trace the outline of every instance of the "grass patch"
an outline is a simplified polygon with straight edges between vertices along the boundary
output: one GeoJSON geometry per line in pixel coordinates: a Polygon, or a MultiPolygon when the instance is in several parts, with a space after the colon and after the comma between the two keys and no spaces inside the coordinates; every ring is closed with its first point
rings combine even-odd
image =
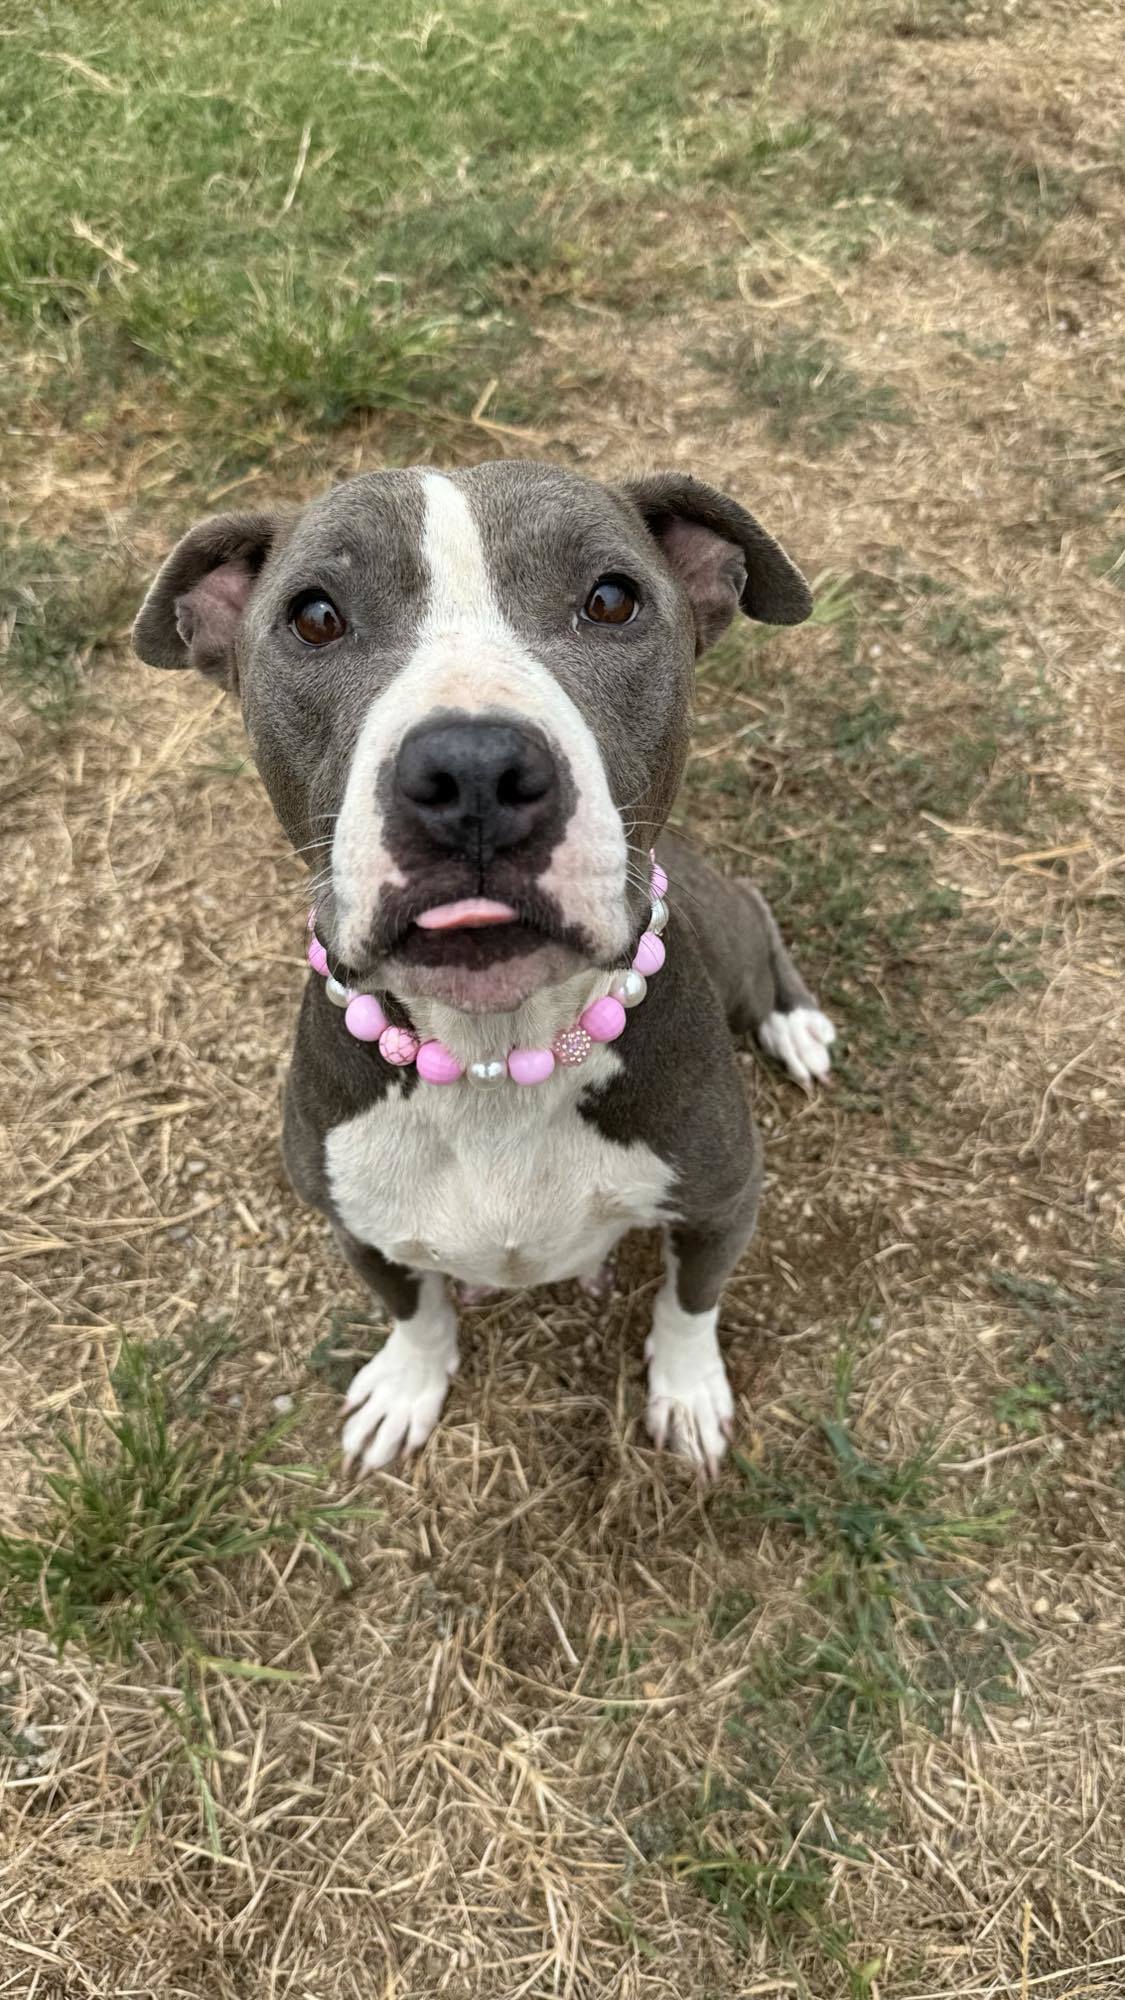
{"type": "MultiPolygon", "coordinates": [[[[376,1517],[370,1508],[324,1503],[313,1497],[324,1476],[319,1468],[276,1456],[297,1418],[290,1414],[251,1444],[214,1445],[197,1422],[210,1375],[232,1343],[227,1325],[203,1324],[183,1344],[123,1342],[112,1377],[116,1409],[62,1441],[62,1463],[43,1472],[38,1528],[31,1534],[0,1533],[0,1631],[42,1633],[59,1652],[76,1645],[96,1661],[132,1662],[137,1695],[144,1696],[146,1671],[154,1665],[162,1688],[147,1697],[168,1732],[165,1755],[157,1761],[132,1838],[138,1843],[171,1787],[185,1781],[197,1806],[202,1844],[215,1857],[223,1853],[215,1774],[222,1755],[210,1717],[215,1684],[231,1680],[273,1686],[303,1679],[302,1673],[207,1640],[221,1600],[216,1581],[245,1593],[249,1564],[270,1551],[306,1551],[347,1590],[352,1582],[338,1543],[346,1524],[376,1517]]],[[[36,1740],[4,1728],[0,1691],[0,1748],[10,1756],[37,1756],[36,1740]]]]}
{"type": "MultiPolygon", "coordinates": [[[[831,1916],[826,1900],[831,1864],[842,1857],[863,1865],[870,1841],[886,1824],[889,1758],[909,1722],[940,1733],[956,1701],[967,1707],[1014,1699],[1007,1649],[1016,1636],[976,1616],[974,1576],[981,1552],[1005,1530],[1005,1512],[950,1512],[927,1451],[902,1460],[865,1452],[849,1423],[853,1365],[846,1350],[839,1356],[834,1408],[816,1422],[812,1452],[766,1466],[738,1458],[743,1490],[719,1503],[728,1520],[770,1526],[812,1557],[803,1582],[804,1610],[800,1620],[750,1653],[749,1669],[727,1727],[721,1770],[707,1773],[695,1819],[668,1864],[720,1909],[743,1947],[762,1935],[783,1955],[800,1945],[817,1953],[824,1977],[832,1967],[850,1994],[867,1994],[879,1972],[879,1962],[857,1955],[850,1931],[831,1916]]],[[[725,1599],[712,1616],[716,1630],[726,1622],[725,1599]]]]}
{"type": "Polygon", "coordinates": [[[796,441],[812,454],[830,450],[862,428],[881,423],[905,423],[911,419],[890,384],[863,381],[828,343],[801,330],[790,330],[766,344],[753,335],[738,340],[723,350],[702,355],[706,365],[732,383],[742,403],[764,411],[768,433],[780,442],[796,441]]]}
{"type": "Polygon", "coordinates": [[[974,1014],[1041,983],[1044,927],[1017,936],[986,923],[940,875],[942,844],[932,822],[971,820],[1047,844],[1062,833],[1071,805],[1042,770],[1057,713],[1034,666],[1010,656],[1007,607],[997,599],[966,600],[939,578],[912,572],[892,552],[889,572],[824,582],[797,661],[789,644],[763,628],[731,630],[700,666],[706,696],[685,784],[681,823],[714,846],[727,865],[757,878],[846,1038],[839,1070],[844,1104],[875,1110],[914,1086],[894,1065],[931,1038],[925,1008],[939,1002],[946,1016],[974,1014]]]}
{"type": "Polygon", "coordinates": [[[66,539],[50,541],[8,538],[0,539],[0,676],[44,722],[56,728],[68,722],[83,702],[88,688],[88,666],[99,648],[117,639],[129,625],[138,597],[137,576],[129,563],[116,554],[93,550],[66,539]]]}
{"type": "Polygon", "coordinates": [[[1045,983],[1042,954],[1048,939],[1046,926],[1017,936],[1002,928],[989,934],[979,947],[967,954],[955,1001],[958,1012],[967,1017],[978,1015],[996,1002],[1036,990],[1045,983]]]}
{"type": "MultiPolygon", "coordinates": [[[[78,1643],[93,1656],[128,1660],[142,1642],[159,1641],[217,1671],[270,1679],[290,1677],[256,1660],[213,1656],[197,1630],[196,1617],[214,1584],[214,1576],[265,1550],[305,1547],[347,1588],[351,1579],[332,1538],[357,1510],[318,1502],[308,1496],[321,1477],[317,1468],[272,1457],[295,1421],[287,1416],[253,1444],[217,1447],[173,1412],[176,1387],[168,1357],[126,1341],[113,1374],[117,1410],[62,1441],[63,1464],[44,1473],[45,1509],[35,1535],[0,1534],[0,1623],[9,1630],[41,1631],[59,1651],[78,1643]]],[[[199,1391],[200,1357],[188,1356],[179,1376],[179,1395],[186,1400],[199,1391]]]]}
{"type": "MultiPolygon", "coordinates": [[[[190,11],[161,2],[140,21],[125,0],[113,0],[93,19],[72,5],[55,9],[49,23],[30,5],[19,6],[5,45],[0,111],[10,141],[0,242],[0,307],[12,346],[37,350],[36,390],[71,409],[128,397],[143,425],[190,413],[192,428],[226,434],[231,459],[259,457],[286,419],[328,428],[364,411],[471,408],[497,354],[532,338],[517,308],[529,285],[620,276],[623,232],[581,224],[592,197],[635,183],[669,193],[694,185],[730,131],[745,129],[744,89],[776,88],[820,7],[794,4],[782,23],[765,21],[758,7],[709,1],[689,13],[638,0],[604,15],[534,0],[517,15],[492,0],[465,0],[424,20],[402,0],[362,22],[349,0],[296,0],[284,9],[253,0],[232,36],[226,0],[206,0],[190,11]],[[714,78],[724,78],[724,103],[714,105],[714,78]]],[[[776,148],[800,142],[781,122],[776,148]]],[[[774,143],[756,119],[758,152],[774,143]]]]}
{"type": "Polygon", "coordinates": [[[1025,1358],[1033,1363],[1029,1377],[1005,1392],[1005,1420],[1015,1428],[1028,1429],[1041,1422],[1043,1411],[1053,1404],[1065,1404],[1093,1430],[1125,1423],[1125,1275],[1120,1268],[1106,1266],[1098,1275],[1091,1293],[1083,1296],[1054,1282],[996,1269],[988,1274],[993,1290],[1014,1306],[1035,1339],[1025,1358]]]}

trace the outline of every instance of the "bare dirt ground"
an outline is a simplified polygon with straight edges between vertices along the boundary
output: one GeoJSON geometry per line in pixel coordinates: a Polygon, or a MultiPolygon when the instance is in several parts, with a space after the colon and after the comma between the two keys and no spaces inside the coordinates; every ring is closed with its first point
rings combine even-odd
{"type": "MultiPolygon", "coordinates": [[[[307,1564],[263,1555],[238,1587],[218,1574],[203,1613],[211,1646],[300,1674],[286,1685],[214,1676],[198,1731],[223,1851],[211,1853],[176,1723],[177,1663],[155,1644],[119,1665],[16,1634],[0,1692],[13,1754],[0,1837],[0,1992],[30,1996],[622,1996],[870,1995],[872,2000],[1106,2000],[1125,1991],[1125,1793],[1122,1370],[1125,644],[1113,505],[1124,473],[1120,14],[1096,5],[1027,20],[1014,7],[855,48],[870,90],[940,125],[946,147],[1004,133],[1039,171],[1079,176],[1083,202],[1016,260],[874,235],[855,262],[791,261],[784,242],[746,242],[731,291],[654,320],[544,306],[535,377],[558,413],[526,441],[477,429],[462,452],[539,449],[607,477],[636,464],[685,464],[753,505],[844,610],[763,647],[742,636],[705,668],[684,823],[719,855],[755,866],[846,1039],[839,1080],[808,1101],[747,1052],[744,1075],[767,1134],[771,1180],[758,1237],[723,1314],[745,1460],[708,1493],[644,1447],[640,1352],[657,1269],[652,1245],[631,1243],[607,1306],[562,1288],[468,1315],[464,1365],[439,1432],[416,1465],[372,1485],[378,1518],[347,1527],[350,1593],[307,1564]],[[820,1587],[832,1558],[817,1500],[839,1474],[825,1443],[844,1350],[848,1433],[872,1467],[928,1460],[927,1518],[1004,1514],[942,1578],[964,1616],[939,1627],[896,1615],[894,1726],[870,1724],[874,1696],[822,1652],[843,1614],[820,1587]],[[909,421],[874,414],[823,451],[745,388],[780,327],[814,328],[840,370],[888,387],[909,421]],[[843,1695],[843,1722],[819,1743],[823,1713],[843,1695]]],[[[195,680],[142,670],[120,642],[97,658],[93,705],[53,739],[13,706],[3,747],[8,1001],[0,1420],[5,1519],[27,1525],[60,1435],[111,1396],[120,1339],[218,1347],[201,1418],[219,1441],[268,1428],[280,1397],[297,1399],[299,1452],[332,1482],[339,1385],[373,1338],[369,1306],[282,1178],[278,1101],[302,978],[303,882],[250,771],[234,709],[195,680]]],[[[46,445],[18,500],[32,527],[128,504],[128,536],[144,564],[163,553],[134,467],[106,492],[63,439],[46,445]]],[[[379,426],[348,437],[336,467],[381,463],[379,426]]],[[[696,227],[738,242],[721,198],[696,227]]]]}

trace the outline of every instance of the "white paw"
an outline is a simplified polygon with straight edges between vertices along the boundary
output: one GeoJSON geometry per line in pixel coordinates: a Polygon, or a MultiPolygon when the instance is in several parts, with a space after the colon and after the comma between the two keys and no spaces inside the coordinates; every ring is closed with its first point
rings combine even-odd
{"type": "Polygon", "coordinates": [[[366,1471],[376,1471],[390,1464],[399,1454],[419,1451],[435,1427],[459,1358],[455,1336],[422,1343],[403,1326],[395,1327],[382,1350],[354,1376],[346,1397],[342,1449],[346,1467],[358,1458],[366,1471]]]}
{"type": "Polygon", "coordinates": [[[735,1405],[713,1330],[715,1315],[700,1316],[711,1321],[710,1337],[692,1338],[665,1332],[656,1324],[645,1345],[649,1364],[646,1426],[658,1450],[668,1445],[714,1475],[732,1434],[735,1405]]]}
{"type": "Polygon", "coordinates": [[[771,1013],[759,1027],[759,1040],[766,1052],[782,1064],[791,1076],[803,1086],[828,1075],[831,1065],[829,1049],[836,1037],[836,1030],[830,1019],[818,1009],[800,1006],[789,1011],[771,1013]]]}

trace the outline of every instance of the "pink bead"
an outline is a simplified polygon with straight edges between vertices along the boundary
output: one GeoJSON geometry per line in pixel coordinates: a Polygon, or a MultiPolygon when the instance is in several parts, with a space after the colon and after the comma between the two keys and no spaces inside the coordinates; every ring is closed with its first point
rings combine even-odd
{"type": "Polygon", "coordinates": [[[422,1042],[418,1049],[416,1061],[418,1073],[427,1082],[434,1085],[446,1085],[457,1081],[464,1075],[464,1067],[450,1050],[436,1038],[422,1042]]]}
{"type": "Polygon", "coordinates": [[[509,1075],[513,1082],[522,1085],[533,1085],[545,1081],[555,1069],[555,1057],[551,1049],[539,1048],[513,1049],[507,1058],[509,1075]]]}
{"type": "Polygon", "coordinates": [[[326,977],[329,969],[327,956],[324,945],[314,936],[309,943],[307,951],[307,958],[310,966],[319,976],[326,977]]]}
{"type": "Polygon", "coordinates": [[[559,1064],[565,1067],[579,1066],[585,1062],[593,1045],[591,1037],[579,1023],[562,1030],[553,1038],[552,1050],[559,1064]]]}
{"type": "Polygon", "coordinates": [[[380,1003],[373,995],[358,995],[350,1001],[345,1012],[345,1024],[352,1036],[360,1041],[377,1042],[387,1026],[386,1017],[380,1003]]]}
{"type": "Polygon", "coordinates": [[[379,1038],[379,1049],[385,1060],[396,1066],[406,1066],[414,1062],[419,1051],[418,1038],[408,1030],[389,1025],[385,1027],[379,1038]]]}
{"type": "Polygon", "coordinates": [[[668,887],[668,875],[661,865],[654,861],[651,878],[651,890],[654,897],[662,898],[666,895],[668,887]]]}
{"type": "Polygon", "coordinates": [[[661,938],[651,932],[647,931],[641,936],[633,962],[633,969],[648,977],[659,971],[665,962],[666,952],[661,938]]]}
{"type": "Polygon", "coordinates": [[[307,920],[307,930],[311,932],[315,929],[317,910],[315,906],[309,910],[307,920]]]}
{"type": "Polygon", "coordinates": [[[580,1017],[581,1025],[595,1042],[604,1043],[611,1042],[621,1034],[626,1024],[626,1011],[621,1002],[611,995],[605,995],[589,1005],[580,1017]]]}

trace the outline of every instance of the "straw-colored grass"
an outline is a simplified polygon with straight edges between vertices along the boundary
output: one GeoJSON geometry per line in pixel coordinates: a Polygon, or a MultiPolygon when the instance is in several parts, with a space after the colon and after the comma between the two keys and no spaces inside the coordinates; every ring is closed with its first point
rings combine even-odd
{"type": "MultiPolygon", "coordinates": [[[[1113,2000],[1125,1990],[1123,918],[1122,361],[1120,16],[1110,1],[700,9],[617,0],[598,14],[538,9],[537,67],[507,156],[488,153],[488,124],[518,101],[524,30],[469,0],[367,48],[369,18],[339,1],[302,48],[286,9],[208,10],[52,16],[17,8],[21,104],[53,142],[38,188],[30,151],[10,182],[0,292],[9,323],[3,810],[6,896],[0,1538],[0,1994],[168,2000],[494,2000],[563,1994],[581,2000],[1113,2000]],[[340,1384],[380,1334],[377,1314],[283,1182],[278,1097],[302,974],[303,878],[263,802],[232,707],[195,679],[149,673],[128,658],[125,605],[179,526],[204,507],[298,494],[356,466],[531,450],[610,476],[638,463],[689,465],[752,504],[820,581],[816,621],[789,635],[734,634],[705,664],[683,819],[715,855],[759,876],[843,1035],[837,1080],[808,1101],[747,1051],[744,1077],[767,1135],[770,1178],[759,1235],[725,1300],[724,1340],[739,1401],[739,1456],[709,1493],[646,1447],[641,1421],[641,1344],[657,1271],[651,1244],[630,1242],[607,1305],[561,1287],[467,1314],[464,1369],[421,1461],[348,1493],[334,1460],[340,1384]],[[318,320],[287,408],[242,396],[234,294],[207,303],[215,373],[161,313],[161,263],[195,228],[181,177],[114,190],[102,162],[169,163],[167,109],[185,91],[182,144],[216,285],[237,258],[261,287],[274,367],[297,322],[267,292],[275,256],[368,281],[368,247],[334,211],[333,136],[352,177],[365,156],[332,63],[349,21],[395,128],[372,261],[394,249],[400,348],[370,394],[318,320]],[[460,53],[477,97],[453,130],[449,76],[430,103],[418,65],[460,53]],[[138,1370],[158,1422],[137,1479],[122,1458],[138,1370]],[[580,84],[572,123],[531,114],[566,84],[580,84]],[[225,98],[219,30],[230,15],[236,73],[225,98]],[[97,1538],[110,1502],[122,1524],[114,1563],[97,1538]],[[233,178],[205,166],[217,132],[233,178]],[[83,171],[101,205],[72,203],[83,171]]],[[[389,356],[385,297],[363,334],[389,356]]]]}

